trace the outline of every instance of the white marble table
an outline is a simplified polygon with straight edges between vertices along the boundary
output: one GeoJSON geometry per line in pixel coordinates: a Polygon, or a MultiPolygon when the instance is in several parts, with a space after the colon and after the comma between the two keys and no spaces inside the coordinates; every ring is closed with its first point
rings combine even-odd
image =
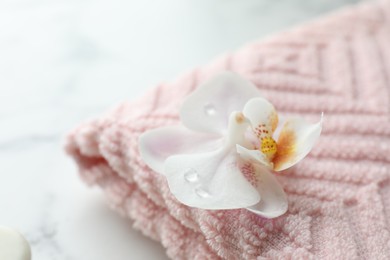
{"type": "Polygon", "coordinates": [[[121,100],[135,98],[158,82],[174,78],[177,74],[204,63],[221,53],[235,49],[244,43],[283,29],[334,9],[358,1],[338,0],[277,0],[166,0],[162,1],[94,0],[0,0],[0,224],[16,228],[25,235],[32,247],[33,258],[38,260],[93,260],[166,259],[164,249],[158,244],[144,237],[131,227],[131,222],[122,218],[106,206],[104,197],[99,190],[87,188],[78,178],[75,165],[62,151],[62,138],[67,131],[83,120],[97,115],[121,100]]]}

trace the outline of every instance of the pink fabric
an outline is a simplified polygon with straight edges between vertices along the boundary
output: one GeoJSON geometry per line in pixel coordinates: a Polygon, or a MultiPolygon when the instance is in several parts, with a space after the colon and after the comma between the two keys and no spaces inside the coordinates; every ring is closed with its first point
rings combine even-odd
{"type": "Polygon", "coordinates": [[[66,151],[77,161],[82,178],[89,184],[98,185],[107,193],[112,206],[134,222],[134,227],[150,237],[161,242],[170,257],[177,259],[203,259],[207,258],[244,259],[262,258],[325,259],[390,259],[390,101],[390,1],[379,1],[366,3],[334,14],[326,18],[247,46],[235,53],[224,56],[207,66],[194,70],[170,84],[162,84],[136,102],[124,103],[100,118],[82,125],[69,134],[67,141],[66,151]],[[321,111],[325,113],[323,135],[309,156],[292,169],[277,176],[289,195],[289,212],[274,220],[263,219],[245,210],[207,211],[187,207],[177,202],[168,189],[165,178],[151,171],[140,158],[137,142],[139,135],[146,130],[178,123],[178,108],[181,101],[200,83],[221,70],[233,70],[254,82],[266,98],[270,100],[282,114],[298,114],[317,121],[321,111]]]}

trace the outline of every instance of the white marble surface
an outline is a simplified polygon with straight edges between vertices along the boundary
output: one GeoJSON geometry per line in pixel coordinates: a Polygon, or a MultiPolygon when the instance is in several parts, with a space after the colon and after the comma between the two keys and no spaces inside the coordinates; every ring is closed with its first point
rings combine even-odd
{"type": "Polygon", "coordinates": [[[96,0],[0,0],[0,224],[16,228],[23,233],[31,244],[33,259],[46,260],[71,260],[76,259],[91,260],[166,259],[163,248],[131,229],[131,222],[120,217],[106,206],[103,196],[99,190],[87,188],[78,178],[75,165],[62,151],[62,137],[71,128],[87,118],[97,115],[122,99],[133,99],[158,82],[174,78],[177,74],[204,63],[219,54],[235,49],[244,43],[283,29],[357,0],[212,0],[166,0],[162,1],[96,0]]]}

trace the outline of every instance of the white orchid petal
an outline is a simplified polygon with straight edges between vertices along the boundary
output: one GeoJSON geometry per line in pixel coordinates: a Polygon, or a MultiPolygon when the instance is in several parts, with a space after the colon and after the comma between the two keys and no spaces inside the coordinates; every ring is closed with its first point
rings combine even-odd
{"type": "Polygon", "coordinates": [[[258,165],[255,165],[257,180],[257,187],[261,197],[261,200],[257,204],[247,208],[248,210],[266,218],[275,218],[280,216],[284,214],[288,209],[288,204],[287,197],[281,186],[274,175],[266,169],[258,165]]]}
{"type": "Polygon", "coordinates": [[[216,150],[218,148],[222,146],[222,140],[220,136],[195,132],[181,126],[172,126],[170,127],[164,127],[147,131],[140,136],[139,141],[139,147],[141,156],[147,165],[155,171],[155,172],[162,173],[164,169],[164,161],[170,156],[177,154],[188,154],[200,152],[204,152],[216,150]]]}
{"type": "Polygon", "coordinates": [[[281,130],[277,143],[277,151],[273,159],[275,171],[281,171],[291,167],[297,163],[301,160],[310,152],[321,133],[322,129],[322,116],[321,119],[318,123],[314,124],[310,124],[301,118],[297,118],[288,120],[286,122],[281,130]]]}
{"type": "Polygon", "coordinates": [[[269,131],[271,131],[270,136],[272,136],[272,133],[276,128],[278,124],[278,116],[274,107],[270,102],[263,98],[257,97],[259,98],[253,98],[246,103],[243,112],[244,116],[249,119],[255,132],[259,130],[258,127],[264,124],[269,131]]]}
{"type": "Polygon", "coordinates": [[[165,165],[165,174],[167,178],[170,189],[174,196],[182,203],[189,206],[206,209],[227,209],[244,208],[256,204],[260,199],[259,193],[254,186],[252,186],[241,171],[238,156],[235,151],[227,148],[223,148],[213,152],[209,153],[186,155],[177,155],[168,158],[165,165]]]}
{"type": "Polygon", "coordinates": [[[259,92],[252,83],[234,73],[228,72],[224,72],[209,80],[197,88],[184,102],[181,108],[180,115],[181,122],[190,129],[201,132],[222,133],[226,130],[228,124],[228,120],[231,113],[236,110],[241,111],[245,104],[249,99],[260,95],[259,92]]]}
{"type": "Polygon", "coordinates": [[[242,146],[237,144],[236,147],[237,153],[240,154],[240,155],[242,159],[250,161],[259,163],[269,168],[273,168],[272,164],[270,162],[266,156],[258,150],[251,150],[246,148],[242,146]]]}

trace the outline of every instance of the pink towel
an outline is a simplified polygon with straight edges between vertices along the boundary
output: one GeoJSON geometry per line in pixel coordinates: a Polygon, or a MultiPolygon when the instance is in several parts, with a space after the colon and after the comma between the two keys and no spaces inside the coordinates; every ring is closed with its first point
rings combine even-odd
{"type": "Polygon", "coordinates": [[[124,103],[96,120],[83,124],[68,135],[66,150],[77,162],[82,178],[89,184],[100,186],[107,194],[112,207],[134,221],[134,226],[148,236],[161,242],[170,257],[177,259],[252,259],[256,258],[301,259],[390,259],[390,101],[390,1],[376,1],[362,4],[260,42],[250,44],[235,53],[224,56],[207,66],[196,69],[172,83],[159,85],[143,98],[135,102],[124,103]],[[262,218],[244,209],[240,210],[211,211],[190,208],[179,203],[169,191],[165,178],[149,169],[140,158],[137,141],[140,134],[146,130],[178,123],[178,109],[180,102],[202,82],[222,70],[232,70],[251,80],[283,115],[298,114],[314,121],[323,110],[325,114],[323,134],[314,149],[305,160],[278,177],[289,197],[289,210],[285,215],[271,220],[262,218]]]}

